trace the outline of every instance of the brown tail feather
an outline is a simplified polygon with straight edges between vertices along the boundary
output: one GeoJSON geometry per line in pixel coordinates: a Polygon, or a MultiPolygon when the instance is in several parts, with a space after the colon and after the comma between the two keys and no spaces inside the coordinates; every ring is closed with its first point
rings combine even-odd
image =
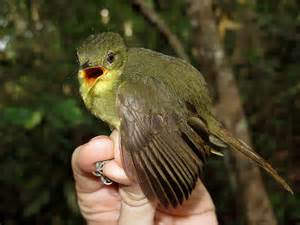
{"type": "Polygon", "coordinates": [[[243,154],[254,161],[255,162],[261,167],[267,171],[273,178],[289,192],[293,195],[293,192],[291,188],[287,183],[277,172],[273,167],[260,156],[251,149],[248,145],[241,141],[235,138],[227,131],[226,130],[219,127],[213,131],[210,130],[211,133],[227,144],[230,148],[243,154]]]}

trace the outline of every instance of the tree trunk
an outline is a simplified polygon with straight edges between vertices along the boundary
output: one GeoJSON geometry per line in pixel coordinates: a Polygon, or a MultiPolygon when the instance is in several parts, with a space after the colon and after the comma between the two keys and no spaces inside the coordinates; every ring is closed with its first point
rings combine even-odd
{"type": "MultiPolygon", "coordinates": [[[[239,93],[233,73],[232,69],[226,60],[222,44],[219,37],[212,8],[212,0],[189,0],[190,6],[188,12],[194,27],[194,33],[196,50],[196,57],[199,62],[206,71],[205,72],[216,77],[219,100],[219,104],[217,110],[218,115],[228,129],[238,138],[251,145],[250,137],[239,93]]],[[[239,204],[245,207],[247,224],[252,225],[256,225],[261,224],[276,225],[277,223],[264,186],[259,169],[250,161],[240,154],[236,153],[232,153],[236,176],[236,185],[242,198],[239,204]]]]}
{"type": "Polygon", "coordinates": [[[169,43],[173,48],[176,54],[187,61],[189,61],[189,58],[184,49],[184,48],[179,40],[175,34],[173,34],[171,30],[164,20],[151,8],[147,6],[143,0],[132,0],[133,4],[138,7],[144,17],[158,29],[165,37],[169,43]]]}

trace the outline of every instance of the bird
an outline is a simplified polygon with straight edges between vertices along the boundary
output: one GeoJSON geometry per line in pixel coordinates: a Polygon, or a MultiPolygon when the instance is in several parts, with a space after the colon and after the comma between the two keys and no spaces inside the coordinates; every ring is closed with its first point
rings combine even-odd
{"type": "Polygon", "coordinates": [[[77,49],[77,55],[79,63],[78,75],[80,94],[87,109],[95,116],[109,125],[112,130],[117,130],[121,137],[121,159],[125,171],[130,180],[138,183],[146,197],[151,201],[158,201],[161,206],[166,208],[171,207],[176,208],[189,198],[201,174],[205,163],[211,154],[222,155],[223,150],[230,149],[241,153],[261,167],[289,192],[293,193],[291,188],[269,163],[244,142],[234,137],[217,119],[212,112],[212,103],[207,85],[202,74],[194,67],[184,60],[144,48],[128,48],[120,34],[109,32],[104,32],[90,35],[77,49]]]}

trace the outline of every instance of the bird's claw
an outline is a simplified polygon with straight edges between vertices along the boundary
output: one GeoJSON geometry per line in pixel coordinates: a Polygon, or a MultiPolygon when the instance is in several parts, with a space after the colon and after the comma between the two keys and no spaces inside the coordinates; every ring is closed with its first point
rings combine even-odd
{"type": "Polygon", "coordinates": [[[112,181],[103,174],[103,168],[106,162],[110,161],[108,160],[104,160],[106,161],[100,161],[96,162],[95,166],[96,168],[97,169],[93,172],[93,176],[94,174],[95,176],[100,177],[101,182],[105,185],[110,185],[114,182],[112,181]]]}

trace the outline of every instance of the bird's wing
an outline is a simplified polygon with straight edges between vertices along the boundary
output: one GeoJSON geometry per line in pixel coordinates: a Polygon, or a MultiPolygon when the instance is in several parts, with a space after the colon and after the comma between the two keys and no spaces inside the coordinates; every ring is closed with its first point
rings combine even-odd
{"type": "Polygon", "coordinates": [[[125,82],[120,85],[117,95],[117,105],[121,123],[120,127],[123,163],[126,172],[132,179],[136,179],[145,195],[151,200],[157,199],[160,203],[166,207],[171,206],[175,207],[187,199],[193,190],[203,163],[201,158],[204,155],[197,149],[201,148],[200,143],[193,137],[194,133],[186,124],[184,110],[176,100],[159,81],[149,79],[148,81],[132,82],[125,82]],[[195,146],[194,150],[191,146],[195,146]]]}

